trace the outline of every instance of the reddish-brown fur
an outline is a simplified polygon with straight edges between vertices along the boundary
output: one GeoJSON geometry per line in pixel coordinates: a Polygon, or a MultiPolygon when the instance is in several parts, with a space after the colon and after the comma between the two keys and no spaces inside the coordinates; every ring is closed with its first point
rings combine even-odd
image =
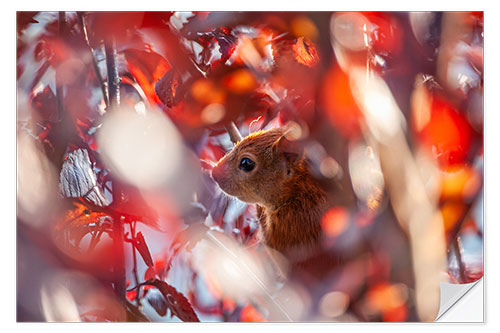
{"type": "Polygon", "coordinates": [[[290,258],[297,259],[307,255],[318,248],[321,238],[321,218],[326,208],[326,194],[310,173],[308,162],[296,148],[295,143],[289,141],[284,137],[285,129],[279,128],[266,131],[261,131],[250,135],[237,144],[225,157],[221,159],[213,170],[212,175],[223,191],[246,202],[258,204],[262,209],[261,225],[265,241],[267,245],[281,252],[290,258]],[[243,157],[248,157],[256,161],[256,169],[249,173],[239,170],[238,165],[243,157]]]}

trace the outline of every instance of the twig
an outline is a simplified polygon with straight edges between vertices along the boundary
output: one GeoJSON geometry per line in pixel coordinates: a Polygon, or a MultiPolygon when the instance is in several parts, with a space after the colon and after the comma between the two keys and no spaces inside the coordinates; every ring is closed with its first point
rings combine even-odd
{"type": "Polygon", "coordinates": [[[108,79],[108,90],[109,102],[110,110],[114,108],[118,108],[120,103],[120,94],[119,89],[121,80],[120,79],[116,62],[117,56],[116,48],[116,44],[114,38],[110,38],[112,39],[105,41],[105,46],[106,60],[108,79]]]}
{"type": "MultiPolygon", "coordinates": [[[[135,228],[136,222],[132,221],[131,221],[129,225],[131,234],[132,241],[131,244],[133,259],[133,274],[135,282],[135,283],[138,287],[139,284],[139,279],[137,271],[137,266],[136,245],[136,238],[135,228]]],[[[140,288],[138,288],[135,299],[137,307],[138,306],[140,305],[139,298],[140,288]]]]}
{"type": "MultiPolygon", "coordinates": [[[[115,279],[114,283],[115,293],[119,300],[125,305],[126,299],[126,278],[124,256],[124,232],[123,227],[124,217],[120,214],[113,214],[113,244],[115,255],[115,263],[114,267],[115,279]]],[[[119,90],[120,80],[116,63],[117,54],[116,49],[114,37],[112,37],[105,41],[105,49],[108,79],[109,107],[108,112],[118,112],[119,110],[120,99],[119,90]]],[[[113,183],[113,205],[117,206],[122,199],[122,192],[118,182],[114,178],[113,183]]]]}
{"type": "Polygon", "coordinates": [[[100,225],[96,225],[96,229],[92,235],[92,238],[88,248],[87,252],[89,252],[93,251],[95,247],[100,240],[101,237],[105,230],[105,228],[104,224],[98,224],[100,225]]]}
{"type": "Polygon", "coordinates": [[[243,139],[237,127],[234,122],[230,121],[225,126],[226,129],[230,137],[230,138],[234,145],[235,144],[243,139]]]}
{"type": "Polygon", "coordinates": [[[466,269],[464,261],[462,256],[461,249],[458,239],[458,237],[454,237],[456,238],[453,238],[452,243],[453,249],[458,263],[459,269],[460,279],[460,283],[467,283],[466,269]]]}
{"type": "MultiPolygon", "coordinates": [[[[56,73],[55,77],[56,85],[56,92],[57,114],[57,120],[62,122],[63,108],[63,90],[61,85],[60,72],[56,67],[56,73]]],[[[66,16],[64,11],[60,11],[58,21],[58,28],[59,38],[62,39],[64,38],[65,34],[66,16]]]]}
{"type": "Polygon", "coordinates": [[[90,44],[86,27],[84,14],[81,12],[77,12],[78,19],[80,24],[85,41],[89,51],[92,57],[93,66],[95,74],[100,86],[103,96],[104,101],[107,110],[109,106],[109,100],[107,91],[96,59],[94,51],[90,44]]]}

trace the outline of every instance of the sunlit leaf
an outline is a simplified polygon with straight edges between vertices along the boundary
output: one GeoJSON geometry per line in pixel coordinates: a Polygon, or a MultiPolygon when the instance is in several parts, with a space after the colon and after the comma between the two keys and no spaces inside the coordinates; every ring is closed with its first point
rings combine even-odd
{"type": "Polygon", "coordinates": [[[108,216],[108,214],[101,212],[92,211],[89,207],[85,206],[83,203],[75,201],[73,204],[73,209],[67,210],[63,216],[58,224],[56,224],[56,230],[59,230],[65,227],[73,227],[95,223],[102,217],[108,216]]]}
{"type": "Polygon", "coordinates": [[[170,68],[170,66],[166,60],[158,54],[151,52],[147,52],[139,50],[129,49],[123,52],[127,63],[127,68],[137,81],[140,86],[143,90],[147,98],[149,103],[153,102],[161,102],[155,90],[155,84],[170,68]]]}
{"type": "Polygon", "coordinates": [[[317,65],[319,61],[319,57],[318,52],[314,44],[311,41],[307,40],[300,36],[292,47],[295,53],[295,58],[297,62],[304,65],[308,67],[313,67],[317,65]]]}

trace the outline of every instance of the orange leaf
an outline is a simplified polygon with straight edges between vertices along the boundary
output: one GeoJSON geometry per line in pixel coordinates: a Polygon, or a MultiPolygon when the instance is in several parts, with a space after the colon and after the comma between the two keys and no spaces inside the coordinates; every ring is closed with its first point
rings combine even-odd
{"type": "Polygon", "coordinates": [[[62,228],[72,226],[87,225],[91,223],[95,223],[100,217],[109,216],[102,212],[96,212],[92,211],[86,206],[82,203],[78,202],[73,202],[74,208],[69,210],[65,212],[59,223],[55,225],[56,230],[61,230],[62,228]]]}
{"type": "Polygon", "coordinates": [[[303,39],[305,37],[299,37],[296,42],[292,47],[295,53],[295,57],[296,61],[308,67],[312,67],[316,66],[319,62],[319,56],[315,46],[311,41],[303,39]]]}

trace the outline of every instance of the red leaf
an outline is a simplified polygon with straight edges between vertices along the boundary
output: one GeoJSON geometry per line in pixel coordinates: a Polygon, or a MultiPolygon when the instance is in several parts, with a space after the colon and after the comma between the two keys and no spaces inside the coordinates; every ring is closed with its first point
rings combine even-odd
{"type": "Polygon", "coordinates": [[[123,50],[127,64],[128,69],[142,89],[147,97],[150,103],[152,102],[161,103],[155,91],[155,83],[167,72],[170,67],[167,61],[162,57],[156,53],[132,49],[123,50]]]}
{"type": "Polygon", "coordinates": [[[420,133],[423,142],[434,154],[438,160],[441,166],[445,166],[463,162],[466,158],[470,148],[474,133],[465,116],[457,110],[448,102],[440,98],[433,98],[430,119],[420,133]]]}
{"type": "Polygon", "coordinates": [[[183,82],[180,75],[176,70],[170,69],[155,85],[155,90],[158,97],[167,107],[171,108],[177,105],[181,102],[184,97],[187,88],[187,84],[183,82]]]}
{"type": "Polygon", "coordinates": [[[155,293],[152,292],[148,294],[147,302],[155,309],[155,311],[159,314],[157,315],[163,316],[162,317],[166,315],[168,307],[168,305],[163,296],[163,295],[157,292],[155,293]]]}
{"type": "Polygon", "coordinates": [[[27,26],[33,23],[39,23],[38,21],[33,18],[40,12],[32,11],[33,12],[25,11],[18,11],[16,14],[17,32],[19,33],[24,30],[27,26]]]}
{"type": "Polygon", "coordinates": [[[136,297],[137,293],[137,290],[131,290],[133,291],[128,291],[126,294],[126,296],[129,301],[133,301],[136,297]]]}
{"type": "Polygon", "coordinates": [[[90,35],[91,43],[96,44],[100,41],[108,38],[111,36],[115,37],[117,44],[122,43],[126,43],[130,38],[130,33],[139,27],[140,27],[144,17],[144,12],[94,12],[87,15],[88,29],[90,35]]]}
{"type": "Polygon", "coordinates": [[[139,221],[154,228],[159,229],[158,220],[158,215],[154,209],[150,206],[144,198],[142,194],[134,187],[122,184],[123,192],[123,196],[122,200],[116,201],[111,203],[110,207],[122,214],[126,216],[130,217],[134,220],[139,221]]]}
{"type": "Polygon", "coordinates": [[[156,287],[163,295],[172,314],[176,316],[183,321],[188,322],[199,322],[199,320],[191,305],[186,297],[182,294],[178,292],[175,288],[164,282],[156,279],[145,282],[147,284],[152,285],[156,287]]]}
{"type": "Polygon", "coordinates": [[[146,281],[152,279],[156,278],[157,274],[155,268],[153,266],[149,266],[144,275],[144,278],[146,281]]]}
{"type": "Polygon", "coordinates": [[[138,232],[136,236],[136,241],[134,244],[135,248],[138,250],[147,266],[152,267],[154,264],[150,253],[143,235],[142,232],[138,232]]]}
{"type": "Polygon", "coordinates": [[[57,114],[57,106],[56,97],[49,85],[47,86],[42,91],[37,93],[33,96],[31,101],[34,108],[38,113],[39,117],[44,120],[50,120],[55,121],[57,114]]]}

